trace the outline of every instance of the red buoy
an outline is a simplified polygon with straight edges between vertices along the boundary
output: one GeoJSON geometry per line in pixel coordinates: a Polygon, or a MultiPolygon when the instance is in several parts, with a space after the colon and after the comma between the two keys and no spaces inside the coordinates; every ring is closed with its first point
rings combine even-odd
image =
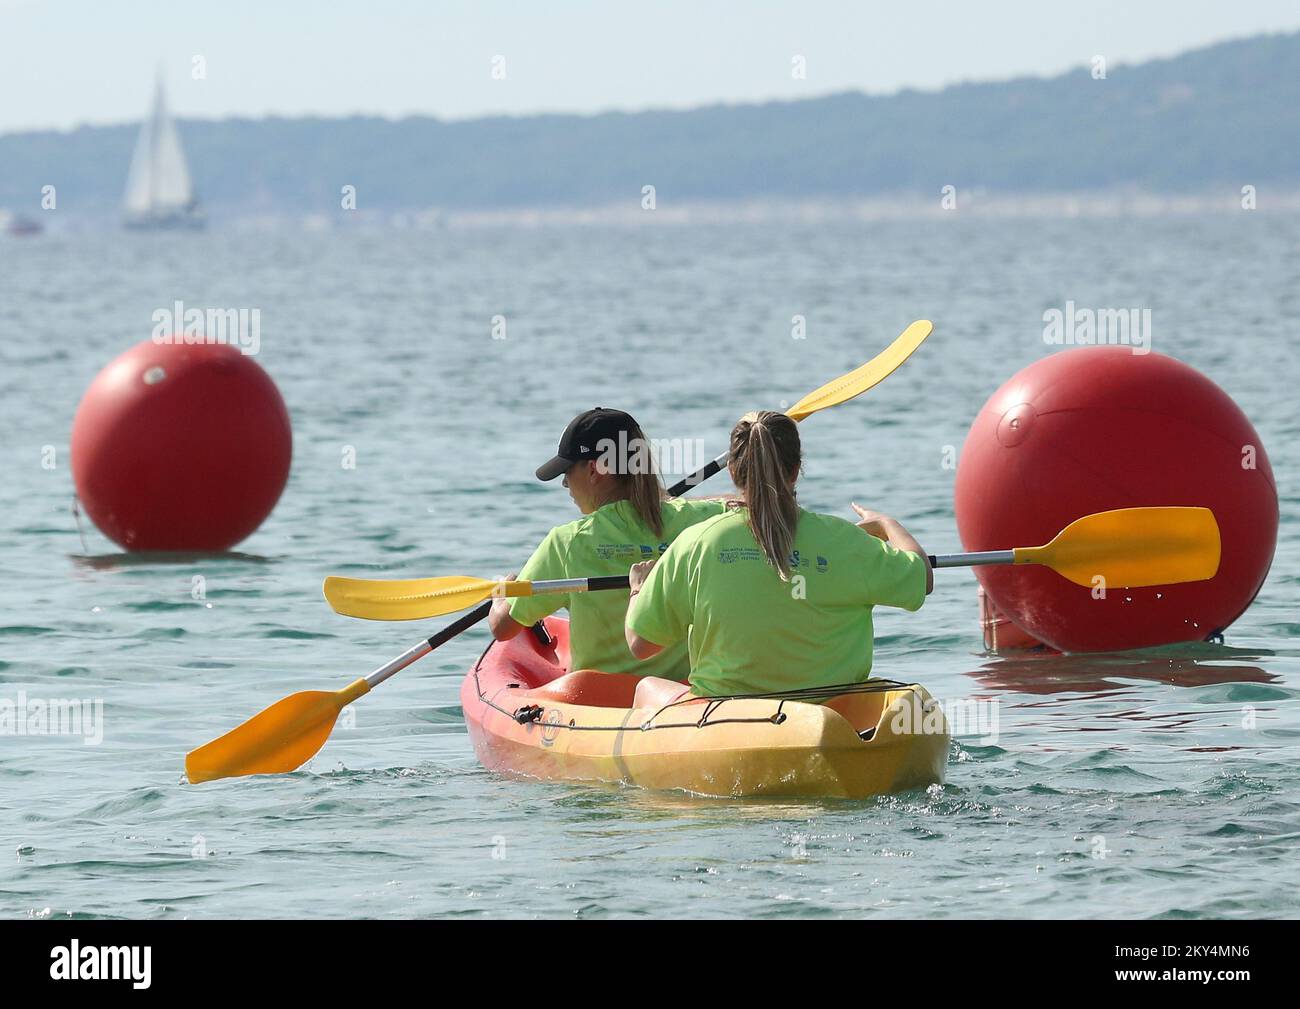
{"type": "Polygon", "coordinates": [[[187,344],[143,342],[114,359],[94,378],[75,415],[71,439],[71,465],[78,496],[85,511],[106,536],[127,550],[214,551],[227,549],[250,535],[273,509],[287,481],[293,439],[288,414],[280,393],[268,375],[253,359],[227,344],[187,344]]]}
{"type": "Polygon", "coordinates": [[[1000,611],[981,584],[978,590],[980,620],[985,650],[993,652],[1012,652],[1033,649],[1045,649],[1044,643],[1035,638],[1000,611]]]}
{"type": "Polygon", "coordinates": [[[1217,575],[1208,581],[1137,589],[1110,586],[1103,598],[1043,567],[979,567],[976,574],[995,607],[1034,638],[1063,651],[1107,651],[1205,639],[1231,624],[1253,600],[1270,568],[1279,522],[1277,491],[1269,461],[1256,431],[1236,404],[1210,380],[1185,364],[1159,354],[1135,355],[1127,347],[1088,347],[1056,353],[1022,370],[1002,386],[983,407],[966,438],[955,482],[955,511],[964,549],[976,551],[1044,544],[1071,521],[1089,513],[1125,507],[1182,505],[1210,507],[1220,525],[1223,558],[1217,575]]]}

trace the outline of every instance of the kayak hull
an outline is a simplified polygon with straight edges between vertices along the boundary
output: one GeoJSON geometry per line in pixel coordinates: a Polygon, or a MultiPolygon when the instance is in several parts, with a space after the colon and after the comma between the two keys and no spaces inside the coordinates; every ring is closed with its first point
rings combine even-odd
{"type": "Polygon", "coordinates": [[[545,620],[548,642],[530,630],[505,643],[494,643],[465,678],[460,696],[465,719],[478,760],[489,770],[545,780],[607,782],[720,797],[815,797],[855,799],[923,787],[942,781],[949,748],[949,728],[937,703],[918,685],[843,695],[818,704],[772,698],[711,700],[696,699],[661,709],[631,707],[638,676],[587,671],[568,672],[568,621],[553,617],[545,620]]]}

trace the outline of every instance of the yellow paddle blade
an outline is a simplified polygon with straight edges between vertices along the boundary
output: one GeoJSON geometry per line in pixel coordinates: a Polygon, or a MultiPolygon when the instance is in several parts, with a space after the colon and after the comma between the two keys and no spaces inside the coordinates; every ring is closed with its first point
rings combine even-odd
{"type": "Polygon", "coordinates": [[[365,679],[359,679],[340,691],[306,691],[293,694],[270,706],[226,734],[190,752],[186,758],[186,773],[190,782],[198,783],[229,777],[258,774],[288,773],[301,766],[319,751],[328,737],[342,708],[370,690],[365,679]]]}
{"type": "Polygon", "coordinates": [[[844,403],[868,390],[892,373],[909,357],[932,332],[933,324],[925,319],[914,322],[888,347],[870,361],[855,370],[832,381],[807,395],[785,412],[792,419],[799,421],[818,411],[844,403]]]}
{"type": "Polygon", "coordinates": [[[330,576],[325,579],[323,588],[326,599],[334,610],[343,615],[375,620],[403,620],[422,619],[452,613],[472,606],[489,598],[505,584],[506,594],[516,595],[508,589],[518,583],[503,583],[499,581],[460,576],[399,580],[372,580],[330,576]]]}
{"type": "Polygon", "coordinates": [[[1220,532],[1212,511],[1202,507],[1148,507],[1111,510],[1086,516],[1070,524],[1045,546],[1015,549],[1015,563],[1046,564],[1071,581],[1085,587],[1096,587],[1099,576],[1109,588],[1139,587],[1205,580],[1214,576],[1219,566],[1221,551],[1220,532]]]}

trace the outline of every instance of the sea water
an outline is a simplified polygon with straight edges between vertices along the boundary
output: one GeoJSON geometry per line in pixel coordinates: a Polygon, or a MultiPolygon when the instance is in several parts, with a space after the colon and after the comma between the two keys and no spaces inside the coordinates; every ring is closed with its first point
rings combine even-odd
{"type": "Polygon", "coordinates": [[[97,731],[0,734],[0,914],[10,917],[515,916],[1296,916],[1300,815],[1300,524],[1297,519],[1300,364],[1300,217],[1259,212],[1214,216],[976,219],[446,229],[439,231],[248,232],[218,224],[204,235],[92,233],[0,242],[0,426],[5,465],[0,505],[0,699],[86,700],[97,731]],[[944,786],[862,802],[717,800],[628,788],[510,781],[479,768],[462,723],[457,686],[486,641],[481,627],[437,651],[353,705],[310,766],[292,775],[186,785],[183,755],[291,691],[342,687],[442,625],[362,623],[333,615],[319,593],[323,576],[497,575],[517,568],[546,529],[575,515],[563,489],[532,478],[573,413],[598,404],[631,410],[653,439],[680,439],[714,456],[742,411],[782,407],[875,354],[917,317],[934,319],[936,332],[911,362],[867,395],[804,423],[803,504],[850,518],[850,499],[899,517],[931,552],[960,550],[952,510],[953,461],[979,405],[1014,371],[1058,349],[1044,339],[1044,313],[1065,304],[1151,309],[1150,347],[1199,367],[1233,396],[1257,426],[1278,478],[1282,523],[1273,571],[1255,603],[1218,644],[1188,644],[1128,655],[984,655],[972,573],[945,569],[920,613],[877,610],[876,673],[923,683],[946,704],[996,708],[953,742],[944,786]],[[103,363],[152,332],[154,313],[177,303],[258,312],[258,359],[282,389],[295,425],[292,477],[273,516],[232,555],[158,559],[125,556],[74,511],[67,445],[77,400],[103,363]]]}

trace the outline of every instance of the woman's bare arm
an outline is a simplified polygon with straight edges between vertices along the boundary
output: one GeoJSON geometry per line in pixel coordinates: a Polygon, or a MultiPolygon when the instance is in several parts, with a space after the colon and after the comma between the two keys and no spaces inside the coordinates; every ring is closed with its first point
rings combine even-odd
{"type": "Polygon", "coordinates": [[[882,513],[867,510],[853,502],[852,506],[862,521],[858,523],[859,528],[899,549],[920,555],[925,563],[926,577],[926,595],[932,593],[934,583],[933,570],[928,561],[928,554],[915,538],[895,519],[882,513]]]}
{"type": "MultiPolygon", "coordinates": [[[[625,638],[632,655],[639,660],[645,660],[653,657],[663,651],[663,647],[645,639],[625,624],[625,638]]],[[[654,563],[654,560],[646,560],[633,565],[629,572],[629,608],[642,587],[654,563]]]]}
{"type": "MultiPolygon", "coordinates": [[[[497,641],[508,641],[526,629],[526,625],[517,622],[510,615],[510,599],[503,596],[494,599],[488,618],[489,629],[497,641]]],[[[512,572],[504,580],[511,581],[517,579],[517,573],[512,572]]]]}

